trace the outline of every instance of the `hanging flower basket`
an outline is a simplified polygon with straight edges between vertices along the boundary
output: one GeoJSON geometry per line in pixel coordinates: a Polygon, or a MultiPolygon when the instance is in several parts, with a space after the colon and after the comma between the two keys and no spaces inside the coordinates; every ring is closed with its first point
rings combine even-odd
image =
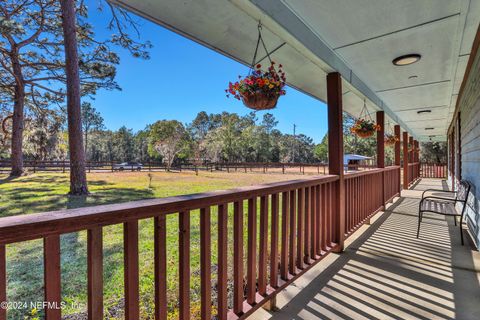
{"type": "Polygon", "coordinates": [[[276,63],[272,60],[269,52],[262,37],[262,26],[260,22],[258,25],[258,38],[249,73],[245,78],[239,77],[239,81],[234,83],[230,82],[227,91],[227,98],[231,95],[237,99],[242,101],[246,107],[256,110],[266,110],[275,108],[279,97],[286,94],[284,89],[286,82],[285,74],[282,69],[282,64],[278,65],[278,69],[275,67],[276,63]],[[259,65],[257,59],[258,49],[261,44],[271,65],[264,72],[260,63],[259,65]]]}
{"type": "Polygon", "coordinates": [[[229,88],[226,90],[228,98],[231,94],[235,98],[242,101],[246,107],[256,110],[266,110],[275,108],[279,97],[286,94],[284,88],[286,79],[285,74],[282,70],[282,65],[276,70],[274,61],[272,61],[270,66],[266,72],[262,71],[260,63],[256,65],[256,70],[249,75],[235,83],[229,83],[229,88]]]}
{"type": "Polygon", "coordinates": [[[373,136],[374,133],[380,130],[380,126],[378,125],[374,122],[370,120],[362,119],[358,119],[351,129],[351,132],[357,135],[358,137],[363,138],[367,138],[373,136]]]}
{"type": "Polygon", "coordinates": [[[385,137],[385,145],[390,146],[396,145],[394,144],[399,141],[400,141],[398,137],[394,135],[390,134],[387,134],[385,137]]]}

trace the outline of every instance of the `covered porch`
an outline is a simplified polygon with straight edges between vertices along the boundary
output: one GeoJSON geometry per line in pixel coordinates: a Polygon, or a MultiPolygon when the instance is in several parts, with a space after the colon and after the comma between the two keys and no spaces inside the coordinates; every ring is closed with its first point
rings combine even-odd
{"type": "MultiPolygon", "coordinates": [[[[130,320],[142,319],[139,268],[140,225],[147,220],[155,230],[149,254],[154,260],[151,277],[154,288],[152,309],[156,319],[166,319],[174,313],[181,319],[191,319],[193,302],[198,303],[200,319],[277,318],[413,319],[479,319],[479,256],[469,245],[461,246],[458,231],[452,227],[453,222],[429,216],[423,224],[420,239],[415,238],[419,192],[429,186],[447,188],[442,180],[420,179],[419,146],[420,141],[445,141],[448,125],[452,119],[465,75],[476,55],[474,39],[480,17],[480,6],[474,1],[443,1],[419,5],[418,1],[388,1],[388,8],[369,0],[366,5],[352,0],[339,5],[331,1],[245,0],[163,1],[111,0],[117,4],[243,63],[250,61],[256,39],[258,20],[262,21],[268,47],[279,48],[272,56],[284,64],[290,86],[326,102],[328,110],[329,174],[318,177],[212,192],[4,218],[0,219],[0,301],[7,301],[7,249],[12,244],[39,239],[43,240],[44,290],[46,320],[61,320],[63,311],[56,306],[62,302],[61,236],[68,233],[87,231],[87,261],[88,319],[103,319],[105,313],[103,291],[104,263],[103,234],[105,226],[123,225],[124,318],[130,320]],[[380,127],[376,137],[377,169],[345,174],[343,167],[343,111],[358,115],[365,104],[380,127]],[[394,147],[394,165],[385,166],[385,128],[390,123],[398,140],[394,147]],[[167,235],[173,232],[179,237],[174,260],[167,251],[167,235]],[[166,286],[167,275],[172,272],[172,260],[177,272],[173,271],[178,288],[173,298],[166,286]],[[409,54],[417,59],[415,64],[399,66],[393,62],[409,54]],[[200,261],[199,271],[190,269],[194,258],[200,261]]],[[[0,320],[7,319],[7,311],[0,308],[0,320]]]]}
{"type": "Polygon", "coordinates": [[[420,239],[416,239],[416,229],[418,218],[418,203],[423,191],[430,188],[439,189],[446,189],[446,182],[438,179],[421,179],[409,190],[402,191],[402,195],[384,211],[372,218],[370,225],[365,225],[345,241],[345,251],[340,255],[330,255],[277,295],[274,311],[258,310],[248,319],[473,319],[480,319],[480,306],[477,301],[480,294],[480,253],[473,249],[471,241],[465,246],[461,246],[458,230],[451,217],[445,218],[441,216],[430,215],[423,221],[420,239]]]}

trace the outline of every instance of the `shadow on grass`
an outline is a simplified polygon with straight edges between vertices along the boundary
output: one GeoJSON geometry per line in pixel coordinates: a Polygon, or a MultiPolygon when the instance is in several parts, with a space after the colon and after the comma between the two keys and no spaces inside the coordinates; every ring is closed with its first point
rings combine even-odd
{"type": "MultiPolygon", "coordinates": [[[[7,247],[8,261],[8,295],[10,301],[24,301],[28,302],[43,301],[43,240],[35,240],[10,245],[7,247]]],[[[85,303],[87,291],[87,258],[86,231],[62,234],[61,237],[62,297],[71,301],[85,303]]],[[[53,210],[63,208],[70,209],[102,204],[108,204],[150,198],[154,197],[152,190],[146,189],[123,188],[113,187],[92,194],[88,196],[75,196],[59,195],[55,198],[44,199],[44,203],[33,202],[29,204],[34,209],[39,206],[53,210]]],[[[118,254],[123,252],[123,244],[115,240],[113,243],[104,243],[104,281],[106,285],[117,279],[115,277],[123,266],[118,260],[118,254]]],[[[12,310],[9,314],[9,319],[22,319],[31,309],[26,310],[12,310]]],[[[10,191],[9,197],[19,201],[22,197],[14,198],[13,193],[34,193],[40,189],[21,188],[21,192],[17,189],[10,191]]],[[[72,310],[69,312],[82,313],[82,310],[72,310]]],[[[41,187],[41,192],[45,192],[49,189],[41,187]]],[[[115,230],[121,232],[121,227],[115,230]]],[[[107,185],[105,181],[100,184],[107,185]]],[[[15,203],[10,204],[14,207],[15,203]]]]}
{"type": "Polygon", "coordinates": [[[66,194],[68,183],[68,177],[62,176],[32,176],[22,180],[0,180],[1,191],[0,196],[0,217],[65,209],[69,209],[104,204],[110,204],[152,198],[154,197],[152,189],[141,189],[125,187],[125,188],[103,180],[90,181],[89,185],[94,191],[87,197],[70,196],[66,194]],[[6,187],[6,184],[13,181],[16,184],[6,187]],[[97,191],[94,187],[100,187],[97,191]]]}

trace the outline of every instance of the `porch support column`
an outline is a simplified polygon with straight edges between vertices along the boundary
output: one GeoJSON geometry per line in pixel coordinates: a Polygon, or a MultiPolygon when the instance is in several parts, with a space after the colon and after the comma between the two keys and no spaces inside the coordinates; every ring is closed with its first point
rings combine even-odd
{"type": "Polygon", "coordinates": [[[408,189],[408,165],[409,161],[408,142],[408,132],[403,132],[403,188],[404,190],[408,189]]]}
{"type": "MultiPolygon", "coordinates": [[[[409,151],[409,162],[412,163],[414,162],[414,158],[413,157],[414,151],[409,151]]],[[[410,148],[414,148],[414,140],[413,136],[410,136],[409,139],[410,148]]]]}
{"type": "Polygon", "coordinates": [[[385,137],[384,118],[384,111],[379,111],[377,112],[376,113],[376,121],[378,126],[379,124],[380,128],[380,129],[377,133],[376,138],[377,136],[377,167],[380,168],[384,168],[385,166],[385,152],[384,148],[385,144],[384,137],[385,137]]]}
{"type": "Polygon", "coordinates": [[[419,142],[416,140],[414,140],[414,163],[418,163],[417,164],[415,167],[415,178],[419,178],[420,177],[420,173],[419,156],[419,152],[418,150],[419,146],[419,142]]]}
{"type": "MultiPolygon", "coordinates": [[[[384,111],[376,111],[376,123],[380,126],[380,130],[376,133],[377,143],[377,168],[385,168],[385,148],[384,150],[385,142],[385,138],[384,115],[384,111]]],[[[382,175],[381,187],[380,185],[382,192],[382,204],[384,208],[385,206],[385,175],[383,170],[382,175]]]]}
{"type": "MultiPolygon", "coordinates": [[[[395,143],[394,150],[394,165],[396,166],[400,166],[400,161],[401,153],[400,155],[401,150],[400,145],[401,134],[400,129],[400,125],[395,125],[394,128],[394,134],[397,139],[395,143]]],[[[398,191],[400,195],[401,187],[400,170],[398,170],[398,181],[399,185],[398,186],[398,191]]]]}
{"type": "Polygon", "coordinates": [[[344,228],[345,224],[345,201],[343,155],[343,143],[342,90],[341,75],[337,72],[327,74],[327,94],[328,116],[328,136],[329,174],[334,175],[338,175],[339,179],[337,185],[334,199],[336,211],[334,214],[334,219],[335,229],[334,240],[337,244],[334,252],[342,252],[344,248],[344,244],[345,232],[344,228]]]}

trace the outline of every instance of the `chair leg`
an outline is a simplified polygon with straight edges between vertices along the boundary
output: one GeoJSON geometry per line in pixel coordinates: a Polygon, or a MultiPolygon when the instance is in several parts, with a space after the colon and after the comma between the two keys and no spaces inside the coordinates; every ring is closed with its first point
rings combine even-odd
{"type": "Polygon", "coordinates": [[[417,238],[419,238],[420,226],[422,220],[423,214],[422,212],[419,212],[418,226],[417,231],[417,238]]]}
{"type": "Polygon", "coordinates": [[[457,226],[457,221],[456,216],[453,216],[455,226],[457,226]]]}
{"type": "Polygon", "coordinates": [[[461,239],[461,244],[463,247],[464,243],[463,235],[462,222],[462,217],[461,217],[459,222],[459,226],[461,239]]]}

